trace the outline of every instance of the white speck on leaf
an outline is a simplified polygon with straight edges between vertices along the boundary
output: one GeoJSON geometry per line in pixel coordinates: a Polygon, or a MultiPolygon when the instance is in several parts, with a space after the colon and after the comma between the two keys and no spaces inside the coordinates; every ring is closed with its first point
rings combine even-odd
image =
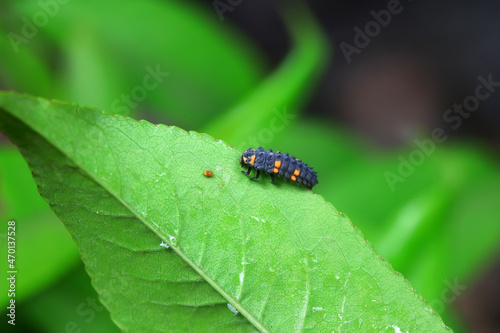
{"type": "Polygon", "coordinates": [[[340,321],[341,321],[339,331],[340,333],[342,330],[343,321],[342,323],[345,306],[347,295],[347,293],[346,288],[351,276],[351,272],[349,272],[349,274],[344,285],[342,289],[344,289],[344,296],[341,309],[341,313],[338,314],[340,321]]]}
{"type": "Polygon", "coordinates": [[[228,302],[227,306],[231,312],[233,312],[234,315],[237,315],[239,312],[236,308],[229,303],[228,302]]]}
{"type": "MultiPolygon", "coordinates": [[[[403,333],[399,327],[395,325],[389,325],[385,328],[393,327],[391,328],[394,328],[394,333],[403,333]]],[[[409,331],[404,332],[407,333],[409,333],[409,331]]]]}
{"type": "Polygon", "coordinates": [[[224,166],[215,166],[214,169],[214,171],[219,172],[224,170],[225,169],[224,166]]]}
{"type": "Polygon", "coordinates": [[[171,241],[172,246],[176,246],[177,245],[177,241],[175,237],[174,236],[170,236],[169,234],[170,243],[171,241]]]}
{"type": "Polygon", "coordinates": [[[162,241],[160,245],[161,247],[165,247],[167,250],[169,247],[170,246],[162,241]]]}

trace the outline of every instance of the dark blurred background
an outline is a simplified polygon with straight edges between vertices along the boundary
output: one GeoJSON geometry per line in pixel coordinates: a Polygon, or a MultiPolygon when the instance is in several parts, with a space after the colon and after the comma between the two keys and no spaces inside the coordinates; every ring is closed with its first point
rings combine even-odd
{"type": "MultiPolygon", "coordinates": [[[[350,64],[339,46],[344,42],[354,46],[355,26],[363,30],[368,22],[375,21],[371,11],[379,12],[387,9],[389,1],[307,1],[330,39],[334,52],[329,67],[313,97],[304,110],[329,117],[334,122],[348,125],[379,146],[406,144],[412,135],[402,130],[430,129],[442,125],[442,114],[454,103],[461,103],[465,97],[473,93],[478,82],[476,76],[493,74],[494,80],[500,81],[500,19],[500,3],[495,1],[397,1],[399,13],[391,15],[389,23],[358,53],[350,53],[350,64]]],[[[234,11],[225,13],[225,19],[250,36],[259,45],[275,66],[282,60],[290,47],[287,33],[272,2],[258,1],[243,1],[234,11]]],[[[465,121],[459,129],[447,132],[452,136],[472,136],[497,149],[500,143],[500,114],[499,110],[500,94],[495,94],[480,104],[480,111],[465,121]]]]}

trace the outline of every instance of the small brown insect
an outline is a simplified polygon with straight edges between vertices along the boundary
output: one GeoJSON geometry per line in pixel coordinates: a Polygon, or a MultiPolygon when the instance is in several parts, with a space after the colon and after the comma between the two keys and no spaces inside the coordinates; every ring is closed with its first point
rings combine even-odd
{"type": "Polygon", "coordinates": [[[213,172],[209,170],[205,171],[202,173],[207,177],[211,177],[213,176],[213,172]]]}

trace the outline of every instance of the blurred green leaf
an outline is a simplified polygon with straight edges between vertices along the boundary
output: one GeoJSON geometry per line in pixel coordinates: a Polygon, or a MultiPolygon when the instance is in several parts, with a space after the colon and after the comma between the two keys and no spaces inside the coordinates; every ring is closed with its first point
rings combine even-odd
{"type": "Polygon", "coordinates": [[[408,258],[413,258],[417,256],[424,243],[429,240],[429,236],[435,234],[441,235],[443,233],[437,231],[443,227],[441,222],[450,211],[452,201],[454,196],[453,192],[457,190],[451,185],[444,181],[434,185],[428,184],[429,188],[421,194],[410,199],[407,204],[400,208],[396,213],[393,221],[387,221],[385,233],[378,242],[378,249],[385,257],[390,258],[393,266],[404,272],[413,264],[408,258]]]}
{"type": "Polygon", "coordinates": [[[75,23],[71,28],[73,30],[61,46],[65,61],[63,78],[59,81],[59,96],[63,96],[67,99],[77,103],[83,103],[113,113],[128,115],[135,110],[122,101],[122,95],[129,94],[132,87],[131,76],[127,71],[127,67],[121,67],[107,45],[99,45],[100,41],[97,33],[84,26],[79,26],[75,23]]]}
{"type": "Polygon", "coordinates": [[[23,331],[58,332],[78,332],[107,333],[118,332],[120,331],[111,320],[109,312],[106,309],[99,301],[99,297],[91,285],[89,277],[81,263],[77,268],[72,270],[62,279],[58,283],[21,305],[18,310],[26,319],[22,324],[29,326],[23,331]]]}
{"type": "Polygon", "coordinates": [[[10,89],[51,98],[54,97],[52,89],[53,85],[52,76],[48,65],[39,54],[30,47],[22,44],[17,52],[15,47],[11,43],[9,37],[10,33],[19,34],[11,30],[8,33],[0,28],[0,82],[4,82],[5,86],[10,89]]]}
{"type": "MultiPolygon", "coordinates": [[[[40,196],[26,163],[18,152],[12,148],[3,147],[0,151],[0,199],[3,206],[0,215],[2,221],[14,220],[16,222],[15,239],[16,244],[15,263],[17,273],[16,286],[16,302],[21,302],[52,283],[78,262],[79,258],[78,251],[63,225],[40,196]]],[[[0,248],[7,249],[7,229],[5,224],[5,229],[0,231],[0,248]]],[[[10,300],[7,293],[1,293],[0,303],[5,306],[10,300]]],[[[3,279],[1,285],[4,290],[8,290],[9,280],[3,279]]],[[[4,271],[10,271],[7,266],[8,262],[6,260],[3,264],[4,271]]]]}
{"type": "Polygon", "coordinates": [[[321,70],[325,67],[328,54],[326,38],[306,6],[297,5],[291,8],[283,7],[283,16],[293,41],[293,48],[281,65],[265,80],[244,99],[213,121],[204,131],[215,137],[234,143],[237,148],[246,149],[263,145],[264,139],[281,131],[288,126],[296,116],[298,106],[305,100],[315,83],[321,70]]]}
{"type": "Polygon", "coordinates": [[[32,168],[41,192],[74,235],[95,286],[119,326],[124,330],[151,331],[221,330],[248,332],[254,326],[261,331],[341,330],[345,332],[370,331],[384,332],[389,328],[404,331],[443,332],[447,330],[439,317],[389,264],[383,261],[347,218],[310,191],[280,180],[274,185],[267,181],[253,182],[241,174],[238,163],[239,153],[213,138],[182,130],[104,114],[92,109],[9,93],[0,95],[0,127],[16,143],[32,168]],[[243,315],[233,315],[225,306],[228,302],[243,315]],[[212,178],[203,177],[203,170],[215,170],[212,178]],[[159,246],[161,239],[172,248],[167,250],[159,246]]]}
{"type": "MultiPolygon", "coordinates": [[[[15,265],[17,273],[15,298],[16,302],[23,302],[29,297],[44,289],[76,264],[79,258],[78,251],[63,225],[58,220],[52,211],[47,210],[31,216],[21,216],[14,218],[16,229],[15,240],[16,244],[15,265]]],[[[0,245],[3,249],[7,249],[7,235],[2,230],[0,245]]],[[[0,303],[6,306],[9,302],[10,298],[6,292],[1,295],[0,303]]],[[[4,290],[9,290],[9,281],[3,278],[1,286],[4,290]]],[[[10,271],[5,260],[4,271],[10,271]]]]}
{"type": "Polygon", "coordinates": [[[33,215],[41,210],[45,210],[50,212],[46,202],[41,198],[38,192],[29,168],[24,159],[14,146],[3,144],[0,148],[0,192],[1,202],[0,214],[2,218],[11,218],[19,216],[26,216],[33,215]]]}
{"type": "Polygon", "coordinates": [[[478,175],[477,179],[463,192],[459,194],[449,218],[445,232],[449,236],[452,247],[447,252],[450,258],[450,264],[457,276],[465,276],[469,279],[477,277],[479,272],[484,268],[485,264],[497,254],[499,249],[500,227],[500,175],[497,168],[478,175]]]}
{"type": "MultiPolygon", "coordinates": [[[[263,73],[262,59],[244,37],[227,24],[220,22],[211,4],[206,4],[210,11],[186,2],[149,0],[126,2],[115,0],[103,1],[89,0],[87,1],[72,1],[58,7],[50,21],[44,28],[44,32],[51,36],[57,44],[64,48],[74,31],[82,31],[81,37],[91,32],[92,39],[82,42],[106,47],[107,55],[99,61],[105,64],[107,59],[113,59],[116,63],[113,70],[120,67],[128,78],[127,83],[132,82],[131,86],[121,93],[130,95],[134,87],[142,85],[147,73],[144,69],[148,66],[170,74],[169,78],[164,78],[156,88],[147,91],[147,97],[142,103],[150,105],[163,115],[167,115],[170,122],[189,124],[193,128],[199,127],[222,110],[227,108],[245,96],[249,90],[253,88],[263,73]]],[[[19,17],[25,16],[29,18],[42,10],[38,2],[23,2],[15,1],[10,4],[19,17]]],[[[79,76],[71,77],[77,81],[69,83],[76,87],[87,82],[98,82],[102,75],[93,70],[87,72],[83,67],[77,69],[79,76]]],[[[90,61],[77,58],[82,65],[88,66],[90,61]]],[[[73,40],[73,46],[78,47],[79,40],[73,40]]],[[[93,104],[86,100],[80,100],[86,105],[93,104]]],[[[91,64],[97,70],[101,65],[91,64]]],[[[98,61],[93,54],[90,59],[98,61]]]]}

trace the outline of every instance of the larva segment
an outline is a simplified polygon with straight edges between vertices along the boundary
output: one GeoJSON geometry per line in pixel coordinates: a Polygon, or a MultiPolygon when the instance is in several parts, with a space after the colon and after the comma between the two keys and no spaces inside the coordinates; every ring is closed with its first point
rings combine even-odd
{"type": "Polygon", "coordinates": [[[260,171],[264,171],[271,176],[271,181],[274,182],[274,175],[289,179],[294,182],[305,185],[311,189],[317,184],[317,174],[306,164],[292,156],[279,152],[267,151],[260,146],[257,150],[253,149],[249,149],[243,153],[240,159],[240,165],[249,167],[248,171],[241,171],[248,176],[252,168],[257,170],[257,175],[251,179],[254,180],[258,178],[260,171]]]}

